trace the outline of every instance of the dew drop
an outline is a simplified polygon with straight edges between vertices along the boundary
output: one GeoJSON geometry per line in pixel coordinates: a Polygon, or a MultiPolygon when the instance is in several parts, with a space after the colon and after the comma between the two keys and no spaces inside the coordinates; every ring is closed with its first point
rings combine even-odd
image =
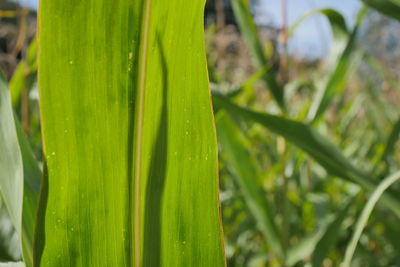
{"type": "Polygon", "coordinates": [[[73,63],[72,59],[71,61],[70,59],[69,64],[72,65],[73,63]]]}

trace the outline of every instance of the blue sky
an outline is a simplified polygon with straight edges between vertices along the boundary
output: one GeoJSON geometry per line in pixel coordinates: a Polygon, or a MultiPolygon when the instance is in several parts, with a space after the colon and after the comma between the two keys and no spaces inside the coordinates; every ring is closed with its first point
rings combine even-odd
{"type": "MultiPolygon", "coordinates": [[[[331,40],[331,34],[329,26],[326,20],[323,16],[318,16],[316,15],[303,23],[289,43],[289,48],[292,53],[298,54],[301,56],[321,56],[327,54],[331,40]]],[[[309,10],[317,8],[332,8],[336,9],[345,15],[348,25],[351,26],[354,22],[357,11],[361,5],[359,0],[288,0],[288,16],[289,24],[293,23],[298,18],[309,10]]],[[[280,0],[252,0],[259,3],[259,5],[256,9],[260,15],[259,18],[264,21],[280,26],[280,0]]],[[[21,3],[32,8],[37,8],[37,0],[16,0],[21,3]]]]}

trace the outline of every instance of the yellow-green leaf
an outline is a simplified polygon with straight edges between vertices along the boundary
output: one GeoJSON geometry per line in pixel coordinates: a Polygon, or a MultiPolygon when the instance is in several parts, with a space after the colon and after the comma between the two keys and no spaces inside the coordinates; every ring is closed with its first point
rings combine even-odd
{"type": "Polygon", "coordinates": [[[42,266],[206,266],[224,266],[224,258],[219,214],[216,140],[211,107],[204,47],[203,18],[204,0],[145,0],[124,1],[93,0],[83,1],[43,0],[40,5],[39,32],[39,81],[44,150],[47,166],[40,207],[40,223],[35,253],[35,264],[42,266]]]}

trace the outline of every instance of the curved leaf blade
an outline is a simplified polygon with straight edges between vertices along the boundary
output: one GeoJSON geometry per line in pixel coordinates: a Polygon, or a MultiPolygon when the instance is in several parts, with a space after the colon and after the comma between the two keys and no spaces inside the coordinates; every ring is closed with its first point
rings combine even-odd
{"type": "Polygon", "coordinates": [[[362,0],[364,3],[382,13],[386,15],[399,21],[400,21],[400,1],[396,0],[362,0]]]}
{"type": "MultiPolygon", "coordinates": [[[[232,103],[224,97],[214,93],[213,98],[214,102],[217,106],[245,119],[257,122],[275,133],[280,135],[300,148],[312,157],[331,174],[340,177],[358,184],[368,190],[373,191],[376,186],[375,182],[354,166],[343,154],[338,147],[330,142],[308,125],[285,118],[265,113],[257,112],[240,107],[232,103]]],[[[400,218],[400,201],[397,196],[387,192],[382,198],[383,202],[389,208],[400,218]]]]}
{"type": "MultiPolygon", "coordinates": [[[[318,86],[318,90],[310,108],[308,115],[308,119],[311,123],[317,121],[324,113],[328,107],[336,93],[340,91],[342,88],[347,75],[351,60],[351,55],[355,47],[356,39],[359,29],[367,10],[364,6],[359,11],[356,23],[351,33],[347,37],[342,31],[336,30],[339,33],[334,34],[335,40],[334,38],[335,46],[338,51],[334,51],[331,65],[331,70],[318,86]],[[342,45],[343,41],[346,41],[345,45],[342,45]]],[[[334,28],[342,28],[337,26],[334,28]]]]}
{"type": "Polygon", "coordinates": [[[232,0],[231,2],[235,17],[238,22],[240,30],[242,33],[247,43],[252,55],[253,59],[255,63],[258,68],[262,68],[268,66],[268,70],[266,72],[263,76],[263,79],[280,107],[284,110],[285,108],[284,97],[284,93],[283,89],[279,84],[276,78],[276,72],[272,69],[272,65],[267,59],[264,52],[258,33],[257,28],[253,20],[253,16],[250,12],[250,2],[247,0],[232,0]]]}
{"type": "Polygon", "coordinates": [[[361,214],[357,221],[353,235],[351,240],[346,249],[344,260],[342,264],[343,267],[350,267],[351,261],[356,248],[358,242],[372,212],[376,204],[383,195],[384,193],[391,185],[400,180],[400,171],[399,171],[385,178],[372,193],[361,214]]]}
{"type": "Polygon", "coordinates": [[[10,95],[3,78],[0,73],[0,152],[0,189],[1,197],[8,211],[11,220],[18,235],[20,240],[22,240],[22,220],[23,198],[23,169],[22,160],[13,114],[10,95]]]}
{"type": "Polygon", "coordinates": [[[222,111],[217,114],[217,128],[218,138],[221,144],[223,154],[233,171],[234,177],[242,190],[243,190],[246,203],[250,211],[257,222],[257,226],[260,230],[277,256],[281,259],[283,258],[283,252],[280,234],[274,220],[271,210],[271,206],[268,202],[265,195],[262,194],[262,189],[261,185],[257,183],[257,174],[246,149],[241,146],[241,139],[240,130],[225,112],[222,111]]]}

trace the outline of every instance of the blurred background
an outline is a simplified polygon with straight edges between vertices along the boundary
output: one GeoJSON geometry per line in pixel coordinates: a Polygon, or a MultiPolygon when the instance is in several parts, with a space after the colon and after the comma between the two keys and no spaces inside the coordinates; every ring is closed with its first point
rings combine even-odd
{"type": "MultiPolygon", "coordinates": [[[[228,266],[339,266],[354,230],[354,226],[371,192],[385,177],[399,169],[400,157],[398,139],[400,130],[399,109],[400,92],[398,68],[400,64],[399,50],[400,32],[399,22],[373,10],[365,8],[360,0],[207,0],[204,22],[210,84],[214,99],[220,156],[220,195],[228,266]],[[221,110],[219,104],[225,100],[243,108],[282,118],[287,122],[276,120],[276,124],[255,123],[221,110]],[[374,186],[369,187],[359,181],[365,178],[374,186]]],[[[37,2],[33,0],[10,1],[0,0],[0,68],[8,80],[14,108],[38,160],[42,161],[37,81],[36,26],[37,2]]],[[[399,219],[386,204],[379,203],[368,222],[354,256],[353,266],[400,266],[400,228],[399,219]]],[[[6,212],[2,207],[0,217],[0,261],[20,259],[16,237],[6,212]]],[[[393,185],[391,195],[400,196],[400,185],[393,185]]]]}

